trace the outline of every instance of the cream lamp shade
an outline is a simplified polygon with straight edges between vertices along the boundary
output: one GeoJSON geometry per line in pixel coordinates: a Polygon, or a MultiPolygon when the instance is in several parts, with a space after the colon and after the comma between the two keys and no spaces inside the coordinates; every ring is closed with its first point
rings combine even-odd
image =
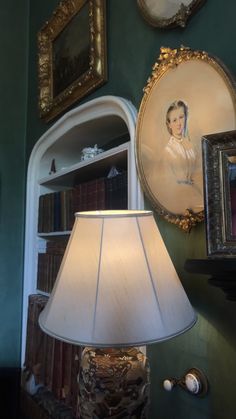
{"type": "Polygon", "coordinates": [[[165,340],[184,332],[194,325],[196,321],[196,315],[185,293],[156,224],[151,211],[100,211],[75,213],[75,222],[57,278],[54,288],[47,304],[39,318],[40,327],[48,334],[63,341],[84,346],[105,347],[115,347],[138,346],[165,340]]]}

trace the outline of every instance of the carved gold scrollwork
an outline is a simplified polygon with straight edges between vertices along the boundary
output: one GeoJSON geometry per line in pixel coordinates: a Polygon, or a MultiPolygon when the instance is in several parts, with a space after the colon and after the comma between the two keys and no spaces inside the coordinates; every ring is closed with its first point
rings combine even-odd
{"type": "Polygon", "coordinates": [[[190,230],[200,222],[204,221],[204,212],[202,211],[196,214],[191,211],[192,210],[187,209],[182,217],[181,215],[180,215],[176,217],[176,216],[169,214],[164,214],[164,218],[169,222],[176,225],[186,232],[190,232],[190,230]]]}
{"type": "Polygon", "coordinates": [[[193,51],[188,47],[182,46],[178,49],[173,49],[166,47],[160,47],[160,54],[158,58],[156,63],[153,65],[151,77],[148,78],[147,83],[143,90],[147,94],[148,94],[153,85],[168,69],[173,68],[177,66],[184,61],[191,60],[189,59],[205,60],[209,62],[213,62],[206,52],[202,51],[193,51]]]}

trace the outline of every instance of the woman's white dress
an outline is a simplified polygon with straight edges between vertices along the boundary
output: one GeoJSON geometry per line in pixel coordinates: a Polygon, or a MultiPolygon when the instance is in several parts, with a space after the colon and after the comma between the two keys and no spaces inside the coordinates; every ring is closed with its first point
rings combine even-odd
{"type": "Polygon", "coordinates": [[[173,176],[175,181],[179,184],[193,184],[193,177],[196,166],[196,161],[197,157],[191,143],[188,138],[175,139],[172,135],[165,148],[163,157],[167,167],[167,171],[169,167],[171,177],[173,176]]]}

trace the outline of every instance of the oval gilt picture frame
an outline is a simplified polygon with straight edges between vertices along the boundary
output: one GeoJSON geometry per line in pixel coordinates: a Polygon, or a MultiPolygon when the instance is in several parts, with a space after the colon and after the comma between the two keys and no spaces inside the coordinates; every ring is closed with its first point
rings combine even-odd
{"type": "Polygon", "coordinates": [[[201,139],[204,135],[236,129],[236,96],[235,83],[225,66],[215,58],[202,51],[194,51],[185,47],[174,50],[162,47],[158,61],[154,64],[152,73],[145,88],[138,115],[136,131],[136,157],[139,176],[144,192],[156,210],[168,221],[177,225],[185,231],[189,231],[196,224],[204,219],[203,184],[201,139]]]}
{"type": "Polygon", "coordinates": [[[152,26],[161,28],[177,26],[185,27],[188,18],[204,4],[206,0],[142,0],[136,0],[142,15],[147,22],[152,26]]]}

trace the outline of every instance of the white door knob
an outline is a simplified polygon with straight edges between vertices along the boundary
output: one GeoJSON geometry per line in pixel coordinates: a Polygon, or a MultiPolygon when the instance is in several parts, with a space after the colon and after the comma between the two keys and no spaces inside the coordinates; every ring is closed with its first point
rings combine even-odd
{"type": "Polygon", "coordinates": [[[199,393],[201,389],[201,384],[197,376],[191,373],[187,373],[185,377],[185,383],[188,391],[192,393],[193,394],[199,394],[199,393]]]}
{"type": "Polygon", "coordinates": [[[171,391],[175,385],[175,381],[171,379],[165,379],[163,382],[163,386],[166,391],[171,391]]]}

